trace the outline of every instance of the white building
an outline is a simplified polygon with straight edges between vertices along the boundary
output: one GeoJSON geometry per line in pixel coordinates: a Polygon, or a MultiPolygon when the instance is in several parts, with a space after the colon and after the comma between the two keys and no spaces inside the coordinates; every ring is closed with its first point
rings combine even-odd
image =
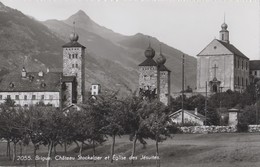
{"type": "Polygon", "coordinates": [[[101,91],[101,87],[100,84],[92,84],[91,89],[91,94],[92,96],[99,95],[101,91]]]}
{"type": "MultiPolygon", "coordinates": [[[[200,125],[204,125],[205,118],[206,117],[202,115],[197,112],[197,109],[193,110],[184,110],[184,123],[192,123],[200,125]]],[[[182,124],[182,109],[179,110],[171,114],[170,117],[173,123],[180,124],[182,124]]]]}

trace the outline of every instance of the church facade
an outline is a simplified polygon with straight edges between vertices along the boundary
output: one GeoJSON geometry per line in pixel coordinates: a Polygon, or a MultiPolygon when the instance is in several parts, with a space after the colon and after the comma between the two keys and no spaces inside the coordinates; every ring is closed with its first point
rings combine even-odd
{"type": "Polygon", "coordinates": [[[222,92],[229,90],[243,92],[249,84],[249,58],[246,56],[234,46],[230,43],[229,38],[229,32],[227,29],[228,25],[224,22],[221,26],[221,30],[219,33],[220,37],[219,40],[215,39],[206,46],[197,56],[197,92],[202,93],[206,92],[206,85],[207,87],[207,92],[213,93],[222,92]]]}
{"type": "Polygon", "coordinates": [[[149,47],[145,50],[145,54],[146,60],[140,64],[139,65],[139,94],[145,98],[149,98],[149,99],[153,98],[157,98],[163,103],[167,105],[169,104],[170,96],[170,75],[171,71],[164,65],[166,61],[166,59],[160,50],[160,52],[159,57],[155,60],[154,61],[155,53],[155,52],[153,48],[152,48],[149,43],[149,47]]]}
{"type": "Polygon", "coordinates": [[[51,72],[47,71],[45,74],[43,71],[37,72],[27,72],[24,66],[20,73],[16,73],[3,77],[0,81],[0,103],[4,103],[7,98],[9,98],[15,101],[15,105],[25,106],[36,105],[42,103],[46,105],[50,105],[56,107],[64,108],[77,103],[82,103],[84,99],[85,89],[85,47],[78,42],[78,36],[75,32],[70,35],[70,42],[62,46],[63,48],[63,72],[51,72]]]}

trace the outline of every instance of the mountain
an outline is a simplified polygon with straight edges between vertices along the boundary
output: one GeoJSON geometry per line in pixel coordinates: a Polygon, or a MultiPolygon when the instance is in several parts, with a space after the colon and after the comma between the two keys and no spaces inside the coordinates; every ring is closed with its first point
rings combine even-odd
{"type": "Polygon", "coordinates": [[[0,71],[6,71],[5,74],[11,71],[14,71],[22,68],[22,66],[26,66],[28,70],[35,70],[44,68],[49,67],[61,67],[61,49],[58,49],[64,42],[57,37],[45,26],[39,22],[28,17],[19,11],[10,8],[6,6],[0,2],[0,60],[1,58],[0,67],[0,71]],[[49,61],[51,59],[54,61],[49,61]]]}
{"type": "MultiPolygon", "coordinates": [[[[89,89],[92,83],[100,83],[103,89],[108,89],[119,90],[124,94],[127,92],[137,90],[138,84],[138,64],[145,60],[144,52],[148,45],[148,41],[146,35],[138,33],[132,36],[127,36],[114,32],[109,29],[99,25],[89,18],[86,13],[81,10],[65,20],[49,20],[42,22],[37,21],[33,17],[24,15],[22,12],[8,7],[0,3],[0,77],[12,73],[19,72],[24,65],[28,71],[36,71],[48,69],[62,71],[62,45],[69,41],[69,35],[72,33],[75,25],[75,30],[79,35],[79,42],[86,47],[86,88],[89,89]],[[75,20],[76,24],[72,24],[75,20]]],[[[167,58],[167,65],[172,72],[172,91],[179,91],[181,78],[181,69],[180,65],[182,52],[162,43],[163,52],[167,58]]],[[[188,56],[186,58],[188,64],[186,69],[187,77],[187,84],[194,87],[196,76],[196,63],[195,58],[188,56]]],[[[160,41],[155,38],[151,38],[151,42],[152,46],[156,51],[158,55],[160,41]]]]}
{"type": "MultiPolygon", "coordinates": [[[[147,35],[139,33],[132,36],[127,36],[114,32],[111,30],[101,26],[94,22],[84,11],[80,10],[65,20],[49,20],[42,22],[44,24],[63,40],[68,40],[68,34],[72,32],[75,25],[75,30],[80,36],[79,42],[87,47],[89,54],[95,57],[101,65],[112,73],[111,76],[122,78],[131,90],[136,90],[138,85],[138,64],[145,60],[144,52],[148,45],[148,40],[147,35]]],[[[184,53],[159,41],[158,39],[151,37],[150,39],[152,47],[154,48],[158,57],[159,51],[159,44],[161,43],[163,53],[167,59],[166,65],[172,72],[171,78],[172,82],[172,92],[176,92],[180,91],[181,85],[181,68],[182,56],[184,53]]],[[[190,85],[193,88],[195,88],[196,78],[196,59],[185,54],[185,76],[186,86],[190,85]]]]}

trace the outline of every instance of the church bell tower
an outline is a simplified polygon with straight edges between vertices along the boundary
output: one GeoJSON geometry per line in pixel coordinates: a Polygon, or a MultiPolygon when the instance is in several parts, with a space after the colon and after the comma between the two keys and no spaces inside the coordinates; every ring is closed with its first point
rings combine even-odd
{"type": "Polygon", "coordinates": [[[229,43],[229,31],[227,29],[228,25],[224,22],[221,26],[222,30],[221,28],[220,35],[220,40],[224,42],[229,43]]]}

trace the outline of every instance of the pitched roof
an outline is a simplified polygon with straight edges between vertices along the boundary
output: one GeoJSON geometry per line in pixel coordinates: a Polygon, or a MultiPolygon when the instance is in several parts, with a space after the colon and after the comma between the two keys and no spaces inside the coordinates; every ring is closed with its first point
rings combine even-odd
{"type": "Polygon", "coordinates": [[[163,64],[161,65],[160,65],[158,69],[160,70],[158,71],[165,71],[172,72],[163,64]]]}
{"type": "Polygon", "coordinates": [[[249,66],[250,70],[260,70],[260,60],[253,60],[249,61],[249,66]]]}
{"type": "MultiPolygon", "coordinates": [[[[199,113],[195,114],[195,110],[184,110],[184,112],[194,117],[196,117],[202,120],[206,119],[205,118],[205,116],[203,116],[203,115],[199,113]]],[[[170,117],[174,117],[175,116],[179,113],[182,112],[182,109],[179,110],[171,114],[170,113],[170,117]]]]}
{"type": "Polygon", "coordinates": [[[73,41],[69,42],[69,43],[63,45],[62,47],[78,47],[87,48],[76,41],[71,42],[73,41]]]}
{"type": "Polygon", "coordinates": [[[15,73],[9,74],[3,77],[0,81],[0,92],[49,92],[59,92],[61,88],[61,79],[62,73],[54,72],[44,73],[43,76],[39,76],[37,72],[27,72],[27,77],[23,78],[22,79],[21,73],[15,73]]]}
{"type": "Polygon", "coordinates": [[[243,58],[250,59],[246,56],[234,46],[232,44],[225,42],[224,42],[220,40],[216,40],[218,41],[228,49],[229,51],[238,56],[245,57],[243,58]]]}
{"type": "Polygon", "coordinates": [[[157,66],[157,63],[151,58],[147,58],[145,61],[138,65],[141,66],[157,66]]]}

